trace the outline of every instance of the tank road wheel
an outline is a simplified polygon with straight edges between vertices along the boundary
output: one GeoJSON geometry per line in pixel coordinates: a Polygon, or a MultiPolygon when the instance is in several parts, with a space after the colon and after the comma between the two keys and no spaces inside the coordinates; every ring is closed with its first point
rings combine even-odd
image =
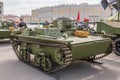
{"type": "Polygon", "coordinates": [[[30,62],[30,55],[29,51],[26,50],[28,49],[22,49],[20,43],[21,42],[14,41],[12,45],[13,47],[13,49],[15,53],[18,58],[19,59],[26,62],[30,62]]]}
{"type": "Polygon", "coordinates": [[[30,53],[25,49],[21,49],[19,56],[19,59],[25,62],[30,62],[30,53]]]}
{"type": "Polygon", "coordinates": [[[44,53],[40,53],[42,54],[37,55],[39,54],[35,55],[34,60],[34,65],[41,68],[42,69],[46,71],[50,71],[52,69],[52,65],[51,60],[47,57],[45,57],[44,53]]]}
{"type": "Polygon", "coordinates": [[[52,68],[52,64],[49,58],[44,58],[44,60],[43,58],[41,62],[43,62],[41,64],[42,68],[46,71],[50,71],[52,68]]]}
{"type": "Polygon", "coordinates": [[[114,39],[113,45],[113,49],[115,54],[119,56],[120,56],[120,38],[119,38],[115,40],[114,39]]]}
{"type": "Polygon", "coordinates": [[[39,55],[35,55],[34,57],[34,61],[33,62],[35,66],[39,67],[40,66],[41,56],[39,55]]]}

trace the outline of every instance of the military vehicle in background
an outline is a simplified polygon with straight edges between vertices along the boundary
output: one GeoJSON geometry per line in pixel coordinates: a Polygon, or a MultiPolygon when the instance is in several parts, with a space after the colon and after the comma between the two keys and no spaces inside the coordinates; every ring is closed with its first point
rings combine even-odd
{"type": "Polygon", "coordinates": [[[14,25],[13,21],[9,21],[7,20],[5,21],[0,21],[0,39],[10,38],[10,34],[13,29],[14,31],[13,23],[14,25]]]}
{"type": "Polygon", "coordinates": [[[107,36],[105,37],[108,37],[112,39],[113,41],[113,45],[114,49],[113,47],[115,54],[116,54],[120,56],[120,22],[98,22],[97,25],[97,32],[102,33],[105,35],[107,36]]]}
{"type": "Polygon", "coordinates": [[[102,37],[94,34],[95,35],[89,35],[89,32],[87,31],[82,30],[78,29],[78,27],[74,25],[74,21],[69,18],[64,17],[60,18],[57,18],[57,19],[53,21],[53,25],[46,28],[36,28],[33,30],[27,28],[22,30],[19,34],[13,31],[11,35],[12,36],[13,44],[12,42],[14,51],[20,61],[28,63],[33,64],[41,69],[45,70],[43,71],[53,72],[61,69],[66,67],[72,63],[73,61],[80,60],[84,60],[94,62],[94,60],[99,59],[106,56],[110,53],[112,49],[111,44],[111,39],[102,37]]]}
{"type": "Polygon", "coordinates": [[[113,47],[115,54],[119,55],[120,57],[120,19],[119,21],[120,17],[120,2],[116,2],[118,1],[117,0],[113,0],[113,2],[111,2],[108,4],[109,3],[105,1],[107,0],[102,0],[102,5],[104,5],[103,8],[106,9],[107,7],[108,6],[109,6],[116,9],[117,11],[118,9],[118,13],[117,13],[109,18],[107,20],[103,21],[97,23],[97,32],[100,33],[104,33],[106,36],[107,37],[111,38],[113,41],[113,47]],[[119,5],[117,4],[119,3],[119,5]]]}

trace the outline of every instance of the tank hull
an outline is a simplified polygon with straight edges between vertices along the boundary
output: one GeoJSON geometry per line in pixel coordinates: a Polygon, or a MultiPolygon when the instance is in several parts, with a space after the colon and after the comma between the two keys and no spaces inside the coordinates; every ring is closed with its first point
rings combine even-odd
{"type": "Polygon", "coordinates": [[[110,50],[110,48],[111,40],[107,39],[106,40],[96,41],[89,42],[85,43],[77,44],[75,46],[75,44],[71,46],[73,56],[73,60],[77,60],[87,58],[90,56],[94,56],[99,54],[104,53],[110,50]]]}
{"type": "Polygon", "coordinates": [[[73,43],[69,40],[58,40],[46,38],[42,38],[31,36],[19,36],[19,41],[24,43],[28,43],[32,52],[32,54],[35,54],[40,52],[49,53],[47,54],[51,55],[52,59],[52,61],[56,62],[55,55],[56,57],[56,52],[60,44],[61,45],[65,45],[69,47],[72,55],[72,61],[78,60],[85,59],[89,58],[91,56],[100,55],[98,54],[105,53],[110,53],[111,49],[111,45],[110,44],[112,43],[111,39],[105,38],[100,39],[100,40],[93,41],[89,41],[85,42],[87,41],[82,42],[78,41],[81,43],[73,43]],[[42,44],[48,44],[44,47],[41,47],[41,48],[38,46],[42,44]],[[54,45],[56,46],[51,46],[51,44],[54,45]]]}
{"type": "Polygon", "coordinates": [[[9,38],[10,38],[10,35],[11,31],[9,30],[0,30],[0,39],[9,38]]]}
{"type": "Polygon", "coordinates": [[[105,33],[113,35],[115,35],[119,34],[120,36],[120,22],[98,22],[97,25],[97,32],[102,33],[100,32],[105,31],[105,33]]]}
{"type": "Polygon", "coordinates": [[[120,48],[119,44],[120,46],[120,22],[98,22],[97,27],[97,32],[101,33],[104,32],[105,36],[111,38],[113,41],[113,46],[112,44],[114,52],[114,53],[118,55],[119,57],[120,55],[120,51],[119,46],[120,48]]]}

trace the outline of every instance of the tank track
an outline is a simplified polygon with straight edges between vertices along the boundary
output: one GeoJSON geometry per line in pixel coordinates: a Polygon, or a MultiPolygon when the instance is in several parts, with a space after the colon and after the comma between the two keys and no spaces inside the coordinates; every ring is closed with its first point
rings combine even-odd
{"type": "Polygon", "coordinates": [[[115,42],[112,42],[112,46],[114,48],[112,48],[114,52],[116,50],[116,46],[115,42]]]}
{"type": "Polygon", "coordinates": [[[53,72],[55,72],[64,68],[71,64],[72,60],[72,56],[70,48],[65,45],[63,46],[62,47],[63,53],[65,56],[64,64],[55,68],[54,69],[50,71],[50,73],[53,72]]]}
{"type": "MultiPolygon", "coordinates": [[[[24,42],[32,44],[37,44],[38,46],[38,44],[43,46],[47,46],[56,47],[61,49],[64,55],[64,63],[63,64],[56,67],[57,66],[54,67],[53,65],[54,68],[52,70],[48,71],[50,73],[55,72],[64,68],[71,64],[72,60],[72,56],[70,48],[66,45],[64,44],[50,44],[46,43],[48,44],[39,42],[28,41],[15,39],[15,40],[12,41],[15,42],[24,42]]],[[[31,64],[30,62],[29,64],[31,64]]]]}
{"type": "Polygon", "coordinates": [[[116,55],[120,56],[120,46],[119,48],[120,44],[120,38],[115,39],[112,43],[113,51],[116,55]]]}

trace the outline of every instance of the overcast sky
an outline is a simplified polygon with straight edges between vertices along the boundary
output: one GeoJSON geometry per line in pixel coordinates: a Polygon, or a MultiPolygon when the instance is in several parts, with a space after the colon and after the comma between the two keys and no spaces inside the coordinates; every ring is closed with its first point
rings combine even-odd
{"type": "Polygon", "coordinates": [[[42,7],[47,6],[52,6],[62,4],[68,4],[66,3],[70,4],[74,3],[78,4],[86,2],[87,3],[93,4],[98,3],[100,3],[100,0],[0,0],[3,1],[4,5],[4,14],[12,14],[20,16],[21,15],[27,14],[31,14],[31,10],[42,7]]]}

